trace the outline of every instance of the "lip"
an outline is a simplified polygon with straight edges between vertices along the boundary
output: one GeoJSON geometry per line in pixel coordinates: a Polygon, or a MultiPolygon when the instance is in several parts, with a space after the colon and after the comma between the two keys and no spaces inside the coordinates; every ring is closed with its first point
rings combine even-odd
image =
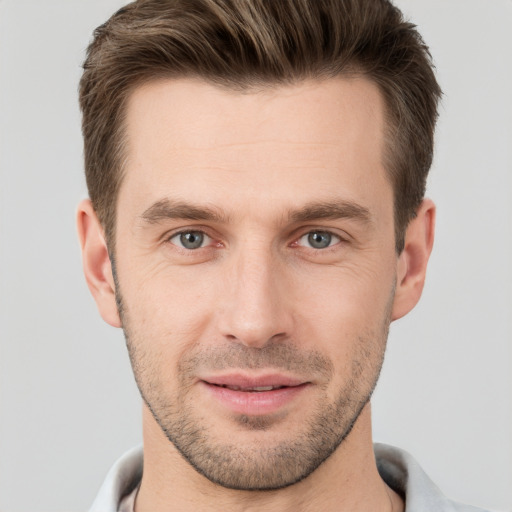
{"type": "Polygon", "coordinates": [[[280,374],[249,375],[238,373],[236,374],[231,374],[207,377],[200,379],[208,383],[219,386],[229,386],[243,388],[266,387],[270,386],[279,387],[294,387],[302,384],[306,381],[280,374]]]}
{"type": "Polygon", "coordinates": [[[208,394],[212,398],[223,407],[234,413],[255,416],[267,415],[277,412],[298,398],[304,393],[311,383],[295,378],[278,374],[272,374],[257,376],[238,374],[229,374],[231,375],[214,376],[201,379],[199,383],[208,394]],[[256,390],[253,388],[267,388],[273,386],[273,390],[256,390]]]}

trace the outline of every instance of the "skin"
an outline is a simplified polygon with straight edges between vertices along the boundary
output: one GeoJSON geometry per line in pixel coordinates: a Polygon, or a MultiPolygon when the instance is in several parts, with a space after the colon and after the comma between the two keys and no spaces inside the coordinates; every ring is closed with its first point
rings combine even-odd
{"type": "Polygon", "coordinates": [[[372,449],[370,397],[381,367],[390,322],[409,312],[420,298],[434,235],[434,205],[426,199],[407,229],[403,253],[396,255],[393,219],[393,191],[383,166],[384,104],[377,87],[365,79],[338,78],[239,94],[192,79],[154,81],[133,91],[127,110],[127,160],[117,205],[116,284],[102,228],[89,201],[82,202],[77,215],[85,275],[104,321],[124,329],[137,383],[143,397],[144,475],[136,503],[137,512],[167,510],[170,503],[176,510],[375,511],[403,510],[402,500],[379,478],[372,449]],[[277,373],[306,384],[303,390],[272,412],[241,414],[226,407],[204,382],[232,372],[255,378],[277,373]],[[183,248],[182,233],[205,239],[198,249],[183,248]],[[318,461],[307,463],[320,449],[316,441],[320,436],[329,447],[318,461]],[[312,247],[312,232],[328,243],[323,247],[312,247]],[[223,470],[220,456],[228,455],[228,465],[223,470]]]}

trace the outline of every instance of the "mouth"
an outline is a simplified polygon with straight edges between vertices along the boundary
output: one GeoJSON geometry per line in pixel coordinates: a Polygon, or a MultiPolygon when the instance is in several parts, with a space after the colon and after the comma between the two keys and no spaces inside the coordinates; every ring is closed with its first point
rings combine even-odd
{"type": "Polygon", "coordinates": [[[256,377],[241,375],[226,375],[206,378],[200,381],[200,385],[208,394],[208,398],[212,399],[222,408],[234,413],[252,416],[271,414],[292,406],[310,386],[311,382],[280,375],[271,375],[256,377]]]}
{"type": "MultiPolygon", "coordinates": [[[[216,386],[229,389],[233,391],[254,392],[265,392],[272,391],[278,389],[282,389],[289,386],[261,386],[247,387],[243,387],[232,385],[218,385],[216,386]]],[[[215,383],[211,385],[216,385],[215,383]]]]}

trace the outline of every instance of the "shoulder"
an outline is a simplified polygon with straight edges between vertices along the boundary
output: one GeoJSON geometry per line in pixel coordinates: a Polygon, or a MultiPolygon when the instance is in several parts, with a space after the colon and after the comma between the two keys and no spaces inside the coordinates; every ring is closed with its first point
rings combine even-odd
{"type": "Polygon", "coordinates": [[[108,473],[89,512],[116,512],[123,497],[132,492],[139,484],[142,477],[143,459],[143,450],[141,445],[130,450],[117,460],[108,473]]]}
{"type": "Polygon", "coordinates": [[[378,470],[383,479],[388,485],[405,498],[406,506],[405,512],[430,512],[434,510],[438,512],[488,512],[483,509],[455,502],[446,498],[423,470],[417,462],[408,452],[392,446],[376,443],[374,447],[378,470]]]}

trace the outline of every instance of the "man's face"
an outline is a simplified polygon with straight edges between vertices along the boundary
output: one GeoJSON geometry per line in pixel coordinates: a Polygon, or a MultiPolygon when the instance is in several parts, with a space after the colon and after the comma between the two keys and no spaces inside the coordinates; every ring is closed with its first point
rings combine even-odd
{"type": "Polygon", "coordinates": [[[289,485],[307,476],[335,451],[367,404],[381,368],[393,303],[397,260],[394,248],[393,194],[383,166],[383,103],[377,88],[367,80],[339,78],[241,94],[191,80],[161,80],[136,89],[129,102],[127,113],[127,162],[117,204],[116,273],[122,321],[138,386],[157,423],[184,457],[202,474],[225,487],[252,489],[276,488],[289,485]]]}

